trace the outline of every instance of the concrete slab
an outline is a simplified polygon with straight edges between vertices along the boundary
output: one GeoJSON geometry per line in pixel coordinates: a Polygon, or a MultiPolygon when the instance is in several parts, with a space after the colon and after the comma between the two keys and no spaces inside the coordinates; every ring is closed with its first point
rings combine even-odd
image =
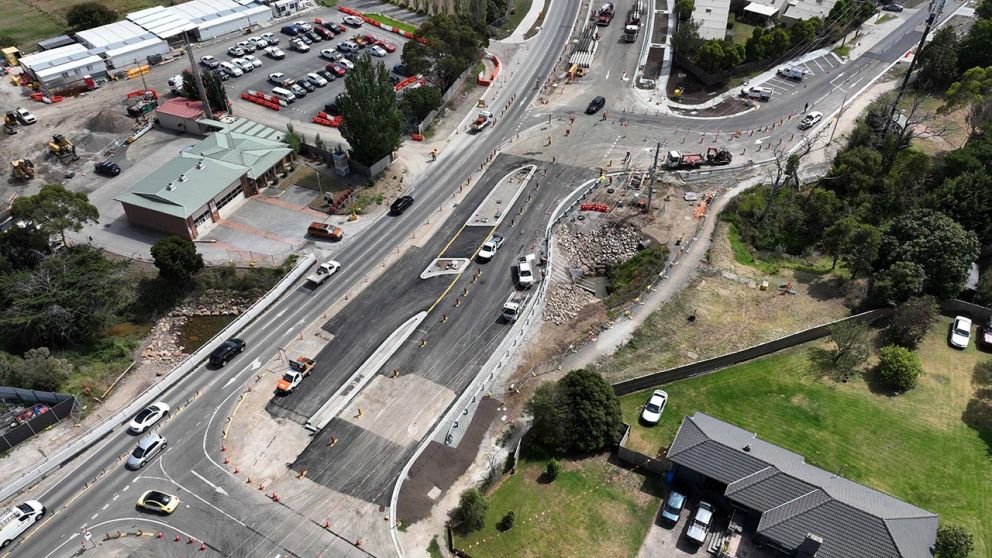
{"type": "Polygon", "coordinates": [[[461,273],[466,269],[470,262],[468,258],[437,258],[431,262],[429,266],[420,274],[420,279],[426,279],[437,276],[446,275],[457,275],[461,273]]]}
{"type": "Polygon", "coordinates": [[[489,227],[498,226],[519,196],[524,190],[537,169],[537,165],[526,165],[512,171],[499,180],[496,185],[482,202],[478,206],[466,223],[467,226],[480,226],[489,227]]]}
{"type": "Polygon", "coordinates": [[[435,420],[455,397],[455,393],[415,374],[409,374],[391,378],[379,374],[341,413],[342,419],[400,445],[408,445],[418,441],[427,433],[435,420]]]}

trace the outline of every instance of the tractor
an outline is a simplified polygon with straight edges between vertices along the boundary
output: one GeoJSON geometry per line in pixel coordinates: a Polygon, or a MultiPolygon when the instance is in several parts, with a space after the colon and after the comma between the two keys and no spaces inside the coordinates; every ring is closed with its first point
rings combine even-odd
{"type": "Polygon", "coordinates": [[[76,153],[76,149],[71,141],[61,134],[55,134],[52,141],[48,145],[50,152],[58,157],[60,161],[65,162],[66,160],[75,161],[79,159],[79,157],[76,153]]]}
{"type": "Polygon", "coordinates": [[[26,180],[33,179],[35,175],[34,166],[31,160],[27,159],[19,159],[11,161],[11,164],[15,178],[26,180]]]}

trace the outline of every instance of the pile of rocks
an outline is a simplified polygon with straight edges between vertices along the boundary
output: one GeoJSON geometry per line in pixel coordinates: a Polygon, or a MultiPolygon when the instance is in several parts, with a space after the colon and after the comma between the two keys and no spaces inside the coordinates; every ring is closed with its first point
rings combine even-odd
{"type": "Polygon", "coordinates": [[[548,291],[543,312],[544,321],[552,322],[558,325],[562,325],[574,318],[585,305],[595,301],[595,297],[590,293],[578,287],[568,284],[555,284],[548,291]]]}
{"type": "Polygon", "coordinates": [[[186,321],[187,317],[170,315],[158,321],[146,339],[146,344],[141,353],[141,358],[147,363],[167,365],[175,364],[187,356],[183,346],[179,346],[179,329],[186,321]]]}
{"type": "Polygon", "coordinates": [[[208,290],[193,300],[188,301],[178,307],[170,313],[171,317],[195,316],[239,315],[247,310],[257,297],[247,294],[234,294],[229,291],[217,290],[208,290]]]}
{"type": "Polygon", "coordinates": [[[566,227],[562,227],[555,233],[560,255],[569,267],[580,268],[586,274],[594,274],[602,265],[610,266],[625,262],[636,254],[640,237],[639,231],[635,226],[621,223],[605,223],[597,229],[575,232],[566,227]]]}

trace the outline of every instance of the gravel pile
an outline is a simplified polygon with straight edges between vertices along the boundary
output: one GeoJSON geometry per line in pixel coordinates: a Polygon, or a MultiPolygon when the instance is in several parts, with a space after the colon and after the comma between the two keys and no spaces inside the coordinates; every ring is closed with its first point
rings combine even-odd
{"type": "Polygon", "coordinates": [[[602,265],[615,265],[626,261],[636,254],[640,236],[638,229],[631,225],[619,223],[610,223],[602,225],[598,230],[577,232],[570,231],[567,227],[561,227],[556,234],[556,239],[561,255],[571,268],[580,268],[586,274],[593,274],[602,265]]]}
{"type": "Polygon", "coordinates": [[[595,301],[595,297],[590,293],[573,285],[563,284],[556,284],[551,287],[546,298],[543,313],[543,321],[552,322],[558,325],[562,325],[574,318],[585,305],[595,301]]]}
{"type": "Polygon", "coordinates": [[[134,124],[134,120],[125,115],[121,110],[108,108],[104,108],[86,122],[85,129],[90,131],[117,134],[129,132],[134,124]]]}

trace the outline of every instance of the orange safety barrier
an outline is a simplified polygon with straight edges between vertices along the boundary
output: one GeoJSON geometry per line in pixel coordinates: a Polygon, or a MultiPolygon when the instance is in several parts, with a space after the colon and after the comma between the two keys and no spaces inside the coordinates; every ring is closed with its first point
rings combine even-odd
{"type": "Polygon", "coordinates": [[[419,142],[424,140],[424,136],[422,134],[416,133],[412,133],[411,135],[411,139],[412,139],[419,142]]]}
{"type": "Polygon", "coordinates": [[[591,211],[604,212],[604,213],[609,211],[609,207],[604,204],[580,204],[580,211],[591,211]]]}
{"type": "Polygon", "coordinates": [[[278,103],[274,103],[248,93],[242,93],[241,98],[248,101],[273,110],[278,111],[282,108],[278,103]]]}

